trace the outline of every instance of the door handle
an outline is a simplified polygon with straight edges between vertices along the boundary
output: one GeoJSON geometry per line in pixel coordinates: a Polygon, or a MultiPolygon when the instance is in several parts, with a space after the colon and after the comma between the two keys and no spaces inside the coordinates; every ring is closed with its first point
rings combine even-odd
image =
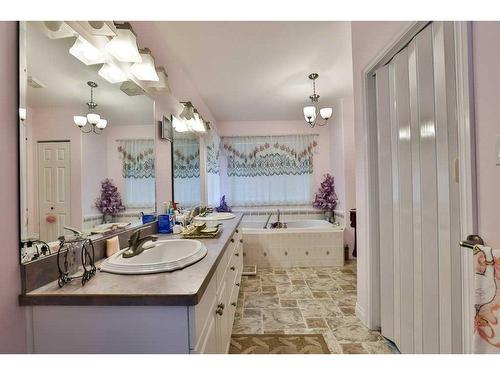
{"type": "Polygon", "coordinates": [[[475,245],[484,245],[484,242],[482,238],[478,235],[468,235],[466,240],[462,241],[459,243],[461,247],[465,247],[468,248],[473,249],[475,245]]]}

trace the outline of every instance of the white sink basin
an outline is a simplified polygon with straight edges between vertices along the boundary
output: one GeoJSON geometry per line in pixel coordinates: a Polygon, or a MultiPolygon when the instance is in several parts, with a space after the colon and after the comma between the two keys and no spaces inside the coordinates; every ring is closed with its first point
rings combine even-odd
{"type": "Polygon", "coordinates": [[[172,271],[186,267],[201,260],[207,253],[207,249],[200,241],[187,239],[177,239],[173,240],[165,240],[145,243],[145,247],[149,247],[140,254],[130,258],[124,258],[122,254],[126,249],[120,251],[105,260],[101,265],[100,270],[106,272],[121,274],[146,274],[172,271]]]}
{"type": "Polygon", "coordinates": [[[203,217],[199,216],[195,217],[196,220],[205,221],[213,221],[226,220],[235,218],[235,214],[228,212],[215,212],[213,213],[207,214],[207,215],[203,217]]]}

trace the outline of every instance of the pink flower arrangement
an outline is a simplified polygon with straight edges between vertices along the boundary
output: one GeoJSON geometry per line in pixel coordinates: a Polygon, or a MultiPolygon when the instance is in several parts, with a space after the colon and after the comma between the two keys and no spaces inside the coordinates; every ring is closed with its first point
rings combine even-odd
{"type": "Polygon", "coordinates": [[[103,214],[115,215],[120,212],[125,210],[125,207],[122,203],[121,196],[117,188],[110,179],[107,178],[101,182],[101,196],[95,200],[95,204],[96,208],[103,214]]]}
{"type": "Polygon", "coordinates": [[[321,184],[319,189],[315,196],[315,199],[313,203],[313,208],[323,209],[327,211],[331,211],[335,208],[338,201],[338,198],[335,192],[334,182],[334,178],[330,174],[326,174],[324,180],[321,184]]]}

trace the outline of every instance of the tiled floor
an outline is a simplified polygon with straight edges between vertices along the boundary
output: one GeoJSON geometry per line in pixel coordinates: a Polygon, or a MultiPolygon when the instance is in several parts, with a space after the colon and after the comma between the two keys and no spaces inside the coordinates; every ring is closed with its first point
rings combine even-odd
{"type": "Polygon", "coordinates": [[[366,329],[355,315],[356,291],[356,262],[349,262],[343,267],[305,267],[283,268],[258,268],[256,276],[243,276],[233,330],[233,334],[284,333],[322,333],[332,353],[394,353],[394,348],[377,332],[366,329]]]}

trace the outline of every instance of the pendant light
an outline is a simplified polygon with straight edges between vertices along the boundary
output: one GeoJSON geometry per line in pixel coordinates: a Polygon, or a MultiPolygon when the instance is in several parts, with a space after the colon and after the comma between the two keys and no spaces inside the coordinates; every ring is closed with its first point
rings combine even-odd
{"type": "Polygon", "coordinates": [[[326,125],[328,120],[332,115],[333,111],[331,107],[327,107],[319,109],[319,100],[320,96],[316,92],[316,79],[320,76],[316,73],[311,73],[308,77],[313,83],[313,94],[309,96],[311,101],[311,105],[303,107],[303,111],[304,117],[306,121],[311,127],[318,126],[322,126],[326,125]],[[318,115],[324,121],[318,121],[318,115]]]}
{"type": "Polygon", "coordinates": [[[90,87],[91,93],[90,101],[86,103],[89,110],[89,112],[86,116],[78,115],[74,116],[73,119],[76,126],[84,133],[88,133],[93,132],[100,135],[107,125],[107,120],[103,119],[99,114],[95,113],[95,109],[98,105],[95,101],[94,103],[93,90],[98,87],[97,83],[90,81],[86,83],[90,87]],[[91,125],[88,129],[85,128],[88,122],[91,125]]]}

